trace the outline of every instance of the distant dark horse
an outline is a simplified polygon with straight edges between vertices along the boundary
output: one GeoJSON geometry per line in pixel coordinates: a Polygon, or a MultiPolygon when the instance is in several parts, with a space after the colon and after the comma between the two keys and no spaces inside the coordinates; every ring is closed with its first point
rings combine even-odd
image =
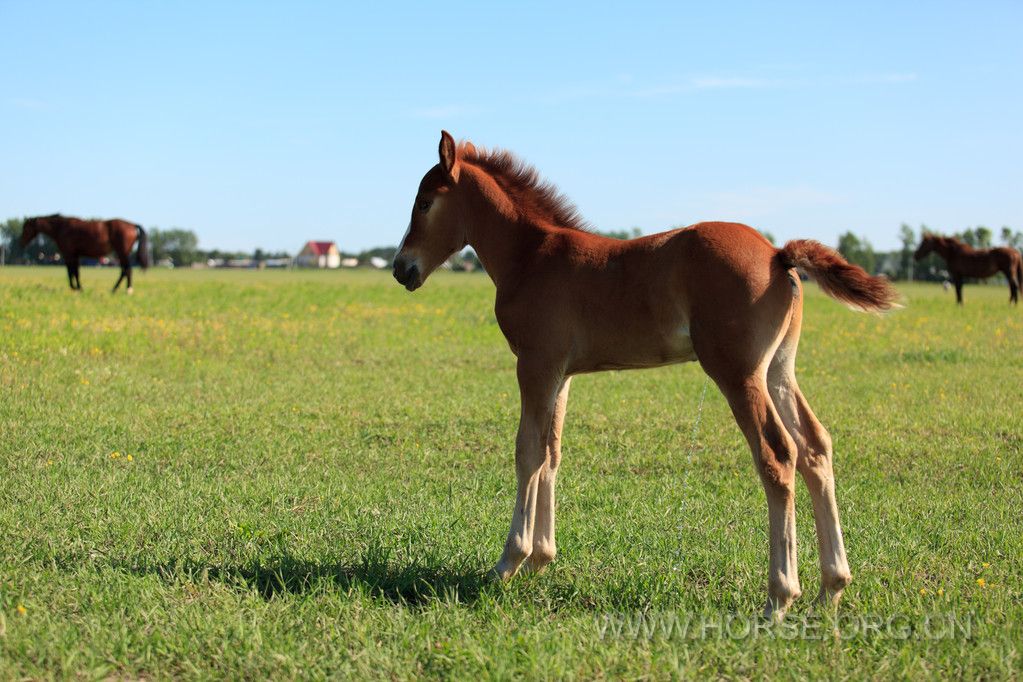
{"type": "Polygon", "coordinates": [[[1015,249],[1004,247],[988,249],[976,249],[953,237],[925,234],[915,254],[915,259],[919,260],[934,251],[944,259],[956,289],[957,304],[962,304],[962,285],[965,277],[988,278],[1000,270],[1008,279],[1010,290],[1010,302],[1017,303],[1019,290],[1023,287],[1023,258],[1015,249]]]}
{"type": "Polygon", "coordinates": [[[121,274],[113,289],[115,293],[122,281],[127,277],[127,293],[132,293],[131,249],[138,240],[138,262],[144,270],[149,266],[147,235],[141,226],[121,219],[105,220],[84,220],[56,215],[29,218],[24,223],[20,244],[25,247],[40,233],[50,236],[55,242],[66,264],[70,287],[74,290],[81,290],[79,271],[79,258],[84,257],[102,258],[112,251],[116,253],[121,266],[121,274]]]}

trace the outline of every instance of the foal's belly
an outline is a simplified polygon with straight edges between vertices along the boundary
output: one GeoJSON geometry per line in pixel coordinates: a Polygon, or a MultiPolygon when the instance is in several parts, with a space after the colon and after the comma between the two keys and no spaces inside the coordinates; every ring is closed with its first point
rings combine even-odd
{"type": "Polygon", "coordinates": [[[688,325],[680,325],[672,332],[661,336],[651,335],[614,335],[584,357],[579,357],[577,372],[650,368],[685,362],[693,361],[697,359],[690,335],[688,325]]]}

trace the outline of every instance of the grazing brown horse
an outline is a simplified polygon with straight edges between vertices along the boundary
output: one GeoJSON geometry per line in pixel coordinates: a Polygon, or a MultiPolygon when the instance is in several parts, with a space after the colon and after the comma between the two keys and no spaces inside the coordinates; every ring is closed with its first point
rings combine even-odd
{"type": "Polygon", "coordinates": [[[54,240],[66,264],[71,289],[80,291],[79,261],[81,257],[102,258],[112,251],[116,253],[121,267],[121,274],[112,291],[116,292],[122,281],[127,279],[127,293],[132,294],[132,270],[130,256],[133,245],[138,241],[138,261],[144,270],[149,264],[147,236],[142,226],[120,219],[104,220],[86,220],[54,214],[49,216],[36,217],[25,220],[20,242],[24,248],[39,234],[48,235],[54,240]]]}
{"type": "Polygon", "coordinates": [[[448,133],[442,132],[438,163],[423,176],[414,202],[410,224],[394,262],[394,277],[411,292],[451,255],[470,244],[496,286],[496,318],[516,358],[522,408],[515,450],[518,487],[509,535],[491,576],[506,581],[520,569],[539,571],[556,557],[554,489],[571,376],[601,370],[652,367],[697,360],[723,392],[745,437],[767,495],[770,531],[770,572],[766,614],[780,618],[800,592],[796,563],[795,472],[799,471],[808,486],[814,510],[822,571],[821,602],[835,605],[850,579],[835,496],[831,440],[800,391],[793,371],[802,318],[802,289],[796,265],[815,278],[826,293],[859,310],[882,311],[896,306],[896,293],[884,279],[871,277],[816,241],[795,240],[778,250],[754,229],[740,224],[713,222],[630,240],[616,240],[587,232],[575,209],[533,170],[505,152],[477,150],[470,142],[457,145],[448,133]]]}
{"type": "Polygon", "coordinates": [[[919,246],[915,253],[915,259],[920,260],[930,253],[935,252],[945,261],[956,290],[957,304],[963,305],[962,292],[964,277],[987,278],[1001,271],[1009,282],[1011,303],[1018,303],[1018,294],[1023,285],[1023,259],[1017,250],[1007,247],[1000,247],[988,249],[976,249],[956,238],[925,233],[919,246]]]}

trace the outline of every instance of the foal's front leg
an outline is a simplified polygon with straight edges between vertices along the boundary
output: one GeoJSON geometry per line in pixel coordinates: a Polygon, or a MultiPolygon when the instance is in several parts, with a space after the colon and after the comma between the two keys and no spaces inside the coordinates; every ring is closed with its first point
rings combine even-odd
{"type": "Polygon", "coordinates": [[[515,452],[517,491],[511,524],[502,556],[491,572],[492,577],[505,581],[515,575],[523,561],[529,557],[533,549],[537,502],[541,473],[546,457],[548,435],[551,430],[557,397],[563,381],[563,374],[546,364],[519,358],[518,375],[521,397],[521,414],[515,452]]]}

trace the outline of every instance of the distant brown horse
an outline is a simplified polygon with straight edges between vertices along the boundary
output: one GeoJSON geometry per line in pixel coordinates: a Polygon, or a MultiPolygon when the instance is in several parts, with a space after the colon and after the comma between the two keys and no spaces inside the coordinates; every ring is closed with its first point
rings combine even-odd
{"type": "Polygon", "coordinates": [[[1006,247],[1000,247],[988,249],[976,249],[956,238],[924,233],[921,243],[915,253],[915,259],[920,260],[933,251],[944,259],[956,290],[957,303],[963,305],[962,288],[965,277],[987,278],[1001,271],[1009,282],[1011,303],[1018,303],[1018,294],[1023,285],[1023,259],[1017,250],[1006,247]]]}
{"type": "Polygon", "coordinates": [[[121,266],[121,274],[112,290],[116,292],[122,281],[127,278],[127,292],[132,294],[132,270],[130,257],[133,246],[138,240],[138,262],[144,270],[149,264],[147,236],[142,226],[120,219],[104,220],[86,220],[54,214],[54,215],[30,218],[24,222],[21,243],[24,248],[39,234],[48,235],[54,240],[66,264],[70,287],[74,290],[81,290],[79,271],[79,258],[84,257],[101,258],[115,252],[121,266]]]}
{"type": "Polygon", "coordinates": [[[795,376],[795,356],[801,328],[803,293],[796,265],[815,278],[824,292],[858,310],[881,311],[895,307],[897,295],[886,280],[869,275],[817,241],[794,240],[778,250],[750,226],[713,222],[630,240],[611,239],[586,231],[575,209],[533,170],[505,152],[477,150],[470,142],[457,145],[448,133],[442,132],[438,163],[423,176],[413,206],[410,225],[394,261],[394,277],[412,292],[440,265],[467,244],[473,247],[496,286],[496,318],[516,358],[522,411],[515,449],[518,488],[508,539],[491,576],[506,581],[520,569],[539,571],[556,557],[554,488],[571,376],[601,370],[652,367],[697,360],[722,391],[748,444],[767,495],[770,531],[770,569],[766,613],[779,618],[800,593],[796,562],[795,471],[805,479],[813,505],[822,571],[821,602],[834,605],[851,579],[836,505],[831,440],[800,391],[795,376]]]}

